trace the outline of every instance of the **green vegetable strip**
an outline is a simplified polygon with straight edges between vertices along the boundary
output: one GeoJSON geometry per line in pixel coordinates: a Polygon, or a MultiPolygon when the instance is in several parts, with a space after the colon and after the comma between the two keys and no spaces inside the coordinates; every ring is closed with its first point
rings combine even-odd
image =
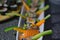
{"type": "Polygon", "coordinates": [[[39,9],[42,11],[44,11],[48,9],[49,7],[49,5],[44,6],[46,7],[39,9]]]}
{"type": "Polygon", "coordinates": [[[47,20],[51,15],[49,14],[43,19],[47,20]]]}
{"type": "Polygon", "coordinates": [[[31,4],[31,0],[27,0],[27,4],[30,5],[31,4]]]}
{"type": "Polygon", "coordinates": [[[12,27],[14,26],[10,27],[9,27],[4,30],[6,32],[10,31],[11,30],[17,26],[12,27]]]}
{"type": "Polygon", "coordinates": [[[40,0],[39,5],[43,4],[44,2],[44,0],[40,0]]]}
{"type": "Polygon", "coordinates": [[[48,31],[43,32],[36,35],[32,37],[32,40],[36,40],[40,38],[42,36],[48,35],[52,34],[52,30],[48,30],[48,31]]]}
{"type": "Polygon", "coordinates": [[[23,29],[25,30],[27,27],[27,25],[25,23],[23,29]]]}
{"type": "Polygon", "coordinates": [[[8,13],[5,15],[10,16],[22,16],[20,17],[24,18],[26,17],[22,15],[17,13],[8,13]]]}

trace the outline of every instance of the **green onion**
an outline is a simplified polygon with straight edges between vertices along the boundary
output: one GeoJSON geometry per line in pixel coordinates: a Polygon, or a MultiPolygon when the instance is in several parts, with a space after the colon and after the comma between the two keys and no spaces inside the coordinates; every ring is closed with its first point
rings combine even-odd
{"type": "Polygon", "coordinates": [[[43,19],[47,20],[51,15],[49,14],[43,19]]]}
{"type": "Polygon", "coordinates": [[[15,13],[6,13],[6,16],[21,16],[22,18],[26,18],[26,17],[20,14],[13,12],[15,13]]]}
{"type": "Polygon", "coordinates": [[[31,0],[27,0],[27,4],[30,5],[31,4],[31,0]]]}
{"type": "Polygon", "coordinates": [[[44,0],[40,0],[39,2],[39,6],[40,5],[44,3],[44,0]]]}
{"type": "Polygon", "coordinates": [[[25,23],[23,29],[26,30],[27,26],[25,23]]]}
{"type": "Polygon", "coordinates": [[[7,32],[11,30],[17,26],[12,27],[14,26],[10,27],[9,27],[4,30],[4,32],[7,32]]]}
{"type": "Polygon", "coordinates": [[[52,30],[48,30],[48,31],[43,32],[36,35],[32,37],[32,40],[36,40],[43,36],[52,34],[53,33],[52,30]]]}
{"type": "Polygon", "coordinates": [[[42,11],[44,11],[48,9],[49,7],[49,5],[44,6],[46,7],[39,9],[42,11]]]}

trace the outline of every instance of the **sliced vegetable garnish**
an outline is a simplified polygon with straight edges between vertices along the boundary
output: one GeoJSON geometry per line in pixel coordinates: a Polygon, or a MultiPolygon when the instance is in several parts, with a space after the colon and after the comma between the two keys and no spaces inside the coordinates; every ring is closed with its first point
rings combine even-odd
{"type": "Polygon", "coordinates": [[[4,30],[6,32],[11,31],[9,30],[13,30],[13,28],[17,28],[17,26],[11,26],[13,27],[9,27],[4,30]]]}
{"type": "Polygon", "coordinates": [[[44,6],[46,7],[40,9],[40,10],[35,13],[38,15],[42,14],[41,13],[49,8],[49,5],[44,6]]]}
{"type": "Polygon", "coordinates": [[[14,28],[12,29],[21,33],[25,33],[23,32],[27,31],[20,28],[14,28]]]}
{"type": "Polygon", "coordinates": [[[26,17],[22,15],[17,13],[18,12],[14,12],[10,13],[6,13],[7,16],[21,16],[22,18],[26,18],[26,17]]]}
{"type": "Polygon", "coordinates": [[[38,39],[42,36],[49,35],[53,33],[52,30],[47,30],[49,31],[45,31],[36,35],[32,37],[32,40],[37,40],[38,39]]]}
{"type": "Polygon", "coordinates": [[[27,25],[25,23],[23,29],[26,30],[27,29],[27,25]]]}
{"type": "Polygon", "coordinates": [[[44,23],[45,23],[45,19],[40,20],[38,23],[36,23],[37,28],[38,27],[44,23]]]}
{"type": "Polygon", "coordinates": [[[30,11],[30,9],[28,5],[23,1],[25,0],[22,0],[23,4],[27,11],[30,11]]]}
{"type": "Polygon", "coordinates": [[[39,9],[43,11],[44,11],[48,9],[49,7],[49,5],[44,6],[46,7],[39,9]]]}
{"type": "Polygon", "coordinates": [[[52,16],[49,14],[44,18],[46,20],[50,17],[52,16]]]}
{"type": "Polygon", "coordinates": [[[21,37],[22,38],[27,38],[35,35],[39,33],[39,30],[31,29],[29,29],[25,31],[21,37]]]}
{"type": "Polygon", "coordinates": [[[34,25],[32,25],[32,27],[37,26],[38,27],[44,23],[45,23],[45,20],[49,18],[51,15],[49,13],[45,18],[39,21],[34,25]]]}
{"type": "Polygon", "coordinates": [[[36,26],[38,26],[38,27],[44,23],[45,23],[45,20],[49,18],[51,15],[49,13],[45,18],[41,20],[37,23],[36,22],[36,26]]]}
{"type": "Polygon", "coordinates": [[[31,0],[27,0],[27,4],[30,5],[31,4],[31,0]]]}

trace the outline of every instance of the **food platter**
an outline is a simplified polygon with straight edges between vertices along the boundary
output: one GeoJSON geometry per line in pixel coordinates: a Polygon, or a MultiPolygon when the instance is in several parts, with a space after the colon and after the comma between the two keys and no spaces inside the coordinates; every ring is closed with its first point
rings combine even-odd
{"type": "MultiPolygon", "coordinates": [[[[42,15],[39,15],[38,19],[41,20],[44,18],[44,11],[40,14],[42,15]]],[[[43,32],[44,30],[44,24],[42,24],[39,29],[40,32],[43,32]]],[[[22,26],[21,25],[21,20],[24,20],[20,17],[19,16],[19,20],[18,27],[22,26]]],[[[18,39],[19,35],[19,32],[17,32],[16,39],[16,40],[20,40],[18,39]]],[[[22,15],[24,12],[24,7],[23,5],[21,12],[22,15]]],[[[40,8],[44,8],[44,2],[43,2],[40,7],[40,8]]],[[[42,40],[44,38],[42,37],[37,40],[42,40]]]]}
{"type": "MultiPolygon", "coordinates": [[[[30,0],[30,1],[21,0],[22,1],[22,8],[21,8],[21,12],[19,12],[19,10],[20,8],[18,8],[18,11],[15,10],[15,6],[11,6],[13,8],[13,10],[15,10],[15,11],[12,11],[11,13],[6,13],[6,16],[10,16],[11,18],[12,16],[19,16],[19,22],[18,22],[18,27],[14,26],[9,28],[6,28],[4,31],[7,32],[11,30],[14,30],[18,32],[16,34],[18,34],[16,35],[16,40],[42,40],[43,37],[41,36],[47,35],[52,33],[52,30],[44,31],[44,24],[47,19],[50,18],[51,15],[49,14],[46,17],[44,17],[44,11],[47,10],[49,8],[49,5],[44,6],[44,1],[41,0],[30,0]],[[27,4],[27,2],[29,3],[27,4]],[[32,2],[31,1],[32,1],[32,2]]],[[[10,9],[11,9],[11,8],[10,9]]]]}

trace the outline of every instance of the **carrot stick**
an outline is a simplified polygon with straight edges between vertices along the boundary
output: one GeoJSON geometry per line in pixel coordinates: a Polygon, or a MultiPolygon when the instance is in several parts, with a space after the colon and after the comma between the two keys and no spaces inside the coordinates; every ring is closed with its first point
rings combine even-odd
{"type": "Polygon", "coordinates": [[[25,33],[23,32],[27,31],[20,28],[14,28],[12,29],[21,33],[25,33]]]}
{"type": "Polygon", "coordinates": [[[46,22],[44,21],[50,17],[50,14],[48,14],[45,18],[41,20],[37,23],[33,25],[32,23],[32,27],[37,26],[38,27],[44,23],[46,22]]]}
{"type": "Polygon", "coordinates": [[[49,18],[51,15],[49,13],[45,18],[41,20],[37,23],[36,24],[37,28],[38,27],[44,23],[45,23],[45,20],[49,18]]]}
{"type": "Polygon", "coordinates": [[[45,19],[43,19],[37,23],[36,24],[37,28],[38,27],[44,23],[45,23],[45,19]]]}
{"type": "Polygon", "coordinates": [[[20,37],[24,38],[27,38],[35,35],[39,33],[39,30],[31,29],[26,30],[23,34],[25,34],[20,37]]]}
{"type": "Polygon", "coordinates": [[[30,9],[28,5],[22,0],[23,4],[28,12],[30,9]]]}

